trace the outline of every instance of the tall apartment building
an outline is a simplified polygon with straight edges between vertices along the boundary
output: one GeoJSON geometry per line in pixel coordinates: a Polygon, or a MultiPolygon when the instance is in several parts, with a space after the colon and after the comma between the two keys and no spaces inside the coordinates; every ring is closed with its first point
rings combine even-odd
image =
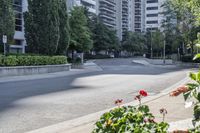
{"type": "Polygon", "coordinates": [[[109,27],[110,28],[116,29],[117,23],[117,15],[116,4],[116,0],[98,0],[98,14],[101,19],[105,25],[109,27]]]}
{"type": "Polygon", "coordinates": [[[144,32],[145,30],[145,0],[133,0],[133,8],[134,12],[133,10],[134,14],[133,13],[134,18],[133,20],[134,22],[134,27],[133,31],[138,32],[144,32]]]}
{"type": "Polygon", "coordinates": [[[23,14],[26,10],[27,12],[28,5],[27,0],[13,0],[13,5],[15,16],[15,27],[14,42],[11,46],[10,44],[10,52],[25,53],[25,47],[26,43],[24,35],[24,21],[23,14]]]}
{"type": "Polygon", "coordinates": [[[74,6],[83,6],[87,7],[89,12],[92,13],[96,14],[97,13],[96,0],[67,0],[67,4],[69,12],[74,6]]]}
{"type": "Polygon", "coordinates": [[[98,0],[98,14],[104,24],[108,26],[108,27],[113,29],[117,31],[117,35],[121,41],[124,33],[124,32],[130,30],[131,26],[130,21],[132,20],[129,16],[130,11],[128,11],[132,8],[128,6],[130,5],[132,0],[98,0]]]}
{"type": "Polygon", "coordinates": [[[147,0],[146,3],[146,11],[145,15],[146,13],[145,19],[146,17],[145,22],[145,27],[146,31],[154,31],[158,29],[161,29],[163,19],[165,19],[163,15],[164,14],[161,14],[163,11],[162,5],[164,4],[165,0],[147,0]]]}

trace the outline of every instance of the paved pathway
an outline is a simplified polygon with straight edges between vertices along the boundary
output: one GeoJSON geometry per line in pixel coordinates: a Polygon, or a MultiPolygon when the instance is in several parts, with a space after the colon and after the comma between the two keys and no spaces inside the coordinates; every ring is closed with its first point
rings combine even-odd
{"type": "Polygon", "coordinates": [[[114,106],[113,101],[118,98],[123,98],[127,103],[133,101],[133,98],[139,89],[145,89],[149,92],[151,96],[158,94],[164,89],[183,79],[187,75],[188,69],[176,68],[161,68],[146,66],[136,63],[132,63],[132,59],[110,59],[106,60],[97,60],[96,63],[100,66],[98,67],[90,64],[86,64],[91,67],[86,67],[86,69],[78,71],[79,70],[64,73],[60,73],[30,76],[14,77],[0,78],[0,133],[20,133],[40,128],[61,122],[77,118],[106,109],[110,108],[114,106]]]}

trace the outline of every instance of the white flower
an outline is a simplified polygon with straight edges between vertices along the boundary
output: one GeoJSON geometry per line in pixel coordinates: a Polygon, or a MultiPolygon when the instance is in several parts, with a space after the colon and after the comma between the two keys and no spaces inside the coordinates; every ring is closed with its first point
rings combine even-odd
{"type": "Polygon", "coordinates": [[[190,108],[193,104],[193,102],[185,102],[185,108],[190,108]]]}

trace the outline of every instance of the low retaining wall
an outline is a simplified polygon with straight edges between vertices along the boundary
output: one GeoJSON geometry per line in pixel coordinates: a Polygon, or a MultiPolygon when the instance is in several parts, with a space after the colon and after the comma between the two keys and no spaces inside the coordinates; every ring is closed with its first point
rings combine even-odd
{"type": "MultiPolygon", "coordinates": [[[[164,63],[163,59],[146,59],[146,62],[147,60],[150,64],[159,65],[163,65],[164,63]]],[[[173,64],[173,60],[169,59],[166,59],[165,62],[166,65],[172,65],[173,64]]]]}
{"type": "Polygon", "coordinates": [[[62,65],[50,65],[34,66],[24,66],[8,67],[0,67],[0,77],[7,76],[12,76],[29,75],[37,74],[52,73],[56,72],[69,71],[71,69],[71,65],[69,64],[64,64],[62,65]]]}

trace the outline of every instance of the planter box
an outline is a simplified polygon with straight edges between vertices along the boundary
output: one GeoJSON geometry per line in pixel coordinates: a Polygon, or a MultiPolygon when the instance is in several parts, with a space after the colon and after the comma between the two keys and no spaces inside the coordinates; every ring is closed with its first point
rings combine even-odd
{"type": "Polygon", "coordinates": [[[8,67],[0,67],[0,77],[7,76],[12,76],[29,75],[37,74],[52,73],[56,72],[69,71],[71,69],[71,65],[69,64],[64,64],[62,65],[50,65],[34,66],[24,66],[8,67]]]}

